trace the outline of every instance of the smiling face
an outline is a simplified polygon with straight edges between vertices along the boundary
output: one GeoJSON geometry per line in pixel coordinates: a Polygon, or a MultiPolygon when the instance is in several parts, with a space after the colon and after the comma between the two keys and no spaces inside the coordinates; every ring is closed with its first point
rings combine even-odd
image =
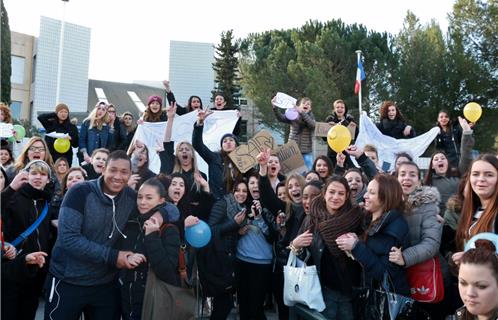
{"type": "Polygon", "coordinates": [[[4,149],[0,149],[0,164],[3,165],[7,164],[10,160],[11,160],[10,155],[8,151],[4,149]]]}
{"type": "Polygon", "coordinates": [[[489,319],[498,307],[498,285],[496,279],[493,274],[492,266],[479,264],[464,263],[460,265],[459,272],[459,290],[460,296],[463,301],[468,312],[469,312],[473,315],[488,316],[482,318],[489,319]]]}
{"type": "Polygon", "coordinates": [[[255,200],[259,200],[260,198],[259,186],[259,182],[258,178],[254,176],[250,176],[249,180],[248,181],[248,188],[252,198],[255,200]]]}
{"type": "Polygon", "coordinates": [[[312,109],[312,104],[311,100],[307,99],[303,99],[303,101],[296,107],[302,112],[307,113],[311,111],[312,109]]]}
{"type": "Polygon", "coordinates": [[[280,200],[285,202],[287,199],[286,189],[285,186],[282,186],[278,187],[276,191],[277,191],[277,196],[280,200]]]}
{"type": "Polygon", "coordinates": [[[107,194],[112,195],[116,195],[124,189],[127,185],[127,183],[131,175],[131,164],[129,160],[121,159],[113,159],[108,161],[104,169],[103,174],[103,191],[107,194]]]}
{"type": "Polygon", "coordinates": [[[29,161],[38,160],[44,160],[46,156],[46,152],[47,152],[44,145],[42,141],[35,141],[28,149],[27,155],[29,161]]]}
{"type": "Polygon", "coordinates": [[[392,105],[388,107],[388,113],[387,111],[388,119],[390,120],[394,120],[396,118],[397,112],[396,107],[393,105],[392,105]]]}
{"type": "Polygon", "coordinates": [[[268,161],[268,175],[271,177],[277,177],[279,173],[281,168],[280,166],[280,162],[278,157],[274,155],[271,155],[268,161]]]}
{"type": "Polygon", "coordinates": [[[304,188],[303,192],[302,203],[304,210],[305,214],[309,214],[310,212],[310,205],[312,201],[313,200],[318,196],[320,195],[321,191],[321,190],[316,187],[312,185],[309,185],[304,188]]]}
{"type": "Polygon", "coordinates": [[[291,178],[288,183],[287,186],[288,193],[290,197],[290,200],[295,203],[301,203],[302,201],[302,187],[297,179],[293,178],[291,178]]]}
{"type": "Polygon", "coordinates": [[[488,161],[479,160],[474,162],[471,168],[470,173],[470,182],[472,189],[480,199],[481,203],[485,200],[490,199],[496,191],[498,178],[498,174],[496,169],[488,161]]]}
{"type": "Polygon", "coordinates": [[[233,151],[237,147],[236,142],[234,138],[228,136],[224,138],[222,142],[222,150],[228,153],[233,151]]]}
{"type": "Polygon", "coordinates": [[[70,188],[78,183],[85,181],[85,179],[82,172],[78,170],[74,171],[73,171],[68,174],[67,179],[66,185],[67,189],[71,189],[70,188]]]}
{"type": "Polygon", "coordinates": [[[160,112],[161,108],[161,106],[158,101],[154,101],[150,103],[149,106],[150,111],[155,114],[156,113],[160,112]]]}
{"type": "Polygon", "coordinates": [[[398,180],[401,185],[404,195],[408,195],[412,193],[420,185],[419,176],[419,172],[417,167],[413,165],[408,164],[404,164],[399,167],[398,172],[398,180]]]}
{"type": "Polygon", "coordinates": [[[138,210],[140,214],[144,214],[148,212],[157,206],[165,202],[164,198],[160,196],[158,189],[154,186],[145,184],[140,187],[137,196],[137,204],[138,210]]]}
{"type": "Polygon", "coordinates": [[[246,184],[241,182],[236,187],[234,193],[234,197],[237,203],[242,204],[243,204],[246,202],[248,195],[248,189],[246,184]]]}
{"type": "Polygon", "coordinates": [[[337,117],[342,118],[345,116],[345,107],[344,103],[336,103],[334,107],[334,111],[337,116],[337,117]]]}
{"type": "Polygon", "coordinates": [[[375,215],[379,215],[382,214],[382,205],[380,202],[378,192],[379,194],[379,185],[377,181],[373,180],[368,184],[367,191],[364,197],[365,201],[364,204],[364,208],[368,211],[375,215]]]}
{"type": "Polygon", "coordinates": [[[49,181],[49,178],[47,173],[39,170],[34,169],[30,169],[32,170],[29,170],[28,179],[28,183],[34,188],[39,190],[43,190],[49,181]]]}
{"type": "Polygon", "coordinates": [[[91,162],[95,172],[99,174],[100,174],[103,172],[108,156],[109,155],[103,152],[97,152],[92,156],[91,161],[91,162]]]}
{"type": "Polygon", "coordinates": [[[315,166],[314,171],[315,171],[319,174],[320,178],[324,179],[328,177],[330,172],[330,169],[326,161],[322,159],[318,159],[315,166]]]}
{"type": "Polygon", "coordinates": [[[438,115],[437,121],[440,126],[442,127],[446,127],[448,125],[449,121],[449,115],[445,112],[440,112],[438,115]]]}
{"type": "Polygon", "coordinates": [[[170,185],[168,189],[168,195],[174,204],[178,204],[179,202],[183,197],[185,193],[185,182],[183,178],[179,177],[173,177],[170,185]]]}
{"type": "Polygon", "coordinates": [[[324,197],[327,210],[330,213],[334,213],[338,211],[346,202],[348,196],[347,191],[344,185],[336,181],[332,181],[327,187],[325,191],[324,197]]]}
{"type": "Polygon", "coordinates": [[[345,176],[349,186],[352,198],[355,198],[358,193],[359,192],[363,189],[364,185],[361,175],[358,172],[354,171],[349,171],[345,176]]]}
{"type": "Polygon", "coordinates": [[[431,165],[436,174],[443,176],[447,174],[449,164],[447,159],[445,155],[441,153],[436,153],[433,158],[431,165]]]}

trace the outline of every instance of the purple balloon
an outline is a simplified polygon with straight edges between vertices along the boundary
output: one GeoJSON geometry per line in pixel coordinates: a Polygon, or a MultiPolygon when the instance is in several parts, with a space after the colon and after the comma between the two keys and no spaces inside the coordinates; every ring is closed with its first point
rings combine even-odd
{"type": "Polygon", "coordinates": [[[291,121],[296,120],[299,116],[299,114],[295,108],[290,108],[286,110],[285,115],[287,119],[291,121]]]}

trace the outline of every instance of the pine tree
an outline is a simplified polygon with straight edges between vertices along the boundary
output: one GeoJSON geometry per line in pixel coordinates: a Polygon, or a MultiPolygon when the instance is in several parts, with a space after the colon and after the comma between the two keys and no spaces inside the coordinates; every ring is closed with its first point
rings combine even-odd
{"type": "Polygon", "coordinates": [[[222,93],[227,103],[227,106],[239,107],[236,98],[240,97],[240,92],[238,63],[239,43],[233,39],[233,30],[229,30],[221,33],[221,43],[216,48],[216,54],[215,61],[213,64],[213,68],[216,74],[215,81],[215,87],[212,93],[214,98],[217,93],[222,93]]]}
{"type": "Polygon", "coordinates": [[[10,92],[11,90],[11,84],[10,80],[11,76],[11,41],[10,30],[7,12],[5,7],[3,1],[1,1],[1,17],[0,15],[1,23],[0,38],[1,54],[1,73],[0,77],[1,79],[0,90],[1,92],[0,97],[0,101],[5,103],[10,104],[11,100],[10,92]]]}

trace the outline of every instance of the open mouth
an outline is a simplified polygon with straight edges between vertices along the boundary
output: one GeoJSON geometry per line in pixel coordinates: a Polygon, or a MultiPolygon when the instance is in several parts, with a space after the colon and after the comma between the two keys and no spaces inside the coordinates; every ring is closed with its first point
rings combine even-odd
{"type": "Polygon", "coordinates": [[[293,198],[297,199],[301,198],[301,192],[299,191],[294,191],[296,192],[292,192],[291,195],[293,198]]]}
{"type": "Polygon", "coordinates": [[[34,155],[32,158],[36,160],[41,160],[41,156],[39,155],[34,155]]]}
{"type": "Polygon", "coordinates": [[[189,159],[188,155],[184,154],[181,156],[181,159],[185,161],[189,159]]]}

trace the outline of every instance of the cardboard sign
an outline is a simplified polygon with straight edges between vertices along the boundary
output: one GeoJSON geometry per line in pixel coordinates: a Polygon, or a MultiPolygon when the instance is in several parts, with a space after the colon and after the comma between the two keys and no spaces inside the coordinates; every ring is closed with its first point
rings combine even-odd
{"type": "Polygon", "coordinates": [[[315,127],[315,136],[318,137],[327,137],[328,132],[332,126],[331,124],[324,122],[316,122],[315,127]]]}
{"type": "Polygon", "coordinates": [[[281,171],[283,174],[287,175],[291,173],[297,172],[298,173],[302,173],[307,171],[302,154],[296,142],[292,140],[282,146],[277,150],[276,154],[280,161],[281,171]]]}
{"type": "Polygon", "coordinates": [[[258,164],[256,158],[259,153],[267,149],[275,149],[275,141],[272,135],[266,130],[262,130],[249,140],[247,145],[241,145],[229,154],[230,159],[232,160],[239,170],[243,174],[258,164]]]}
{"type": "MultiPolygon", "coordinates": [[[[318,137],[327,137],[328,132],[334,125],[324,122],[316,122],[315,127],[315,136],[318,137]]],[[[353,141],[355,139],[356,127],[358,126],[353,122],[351,122],[347,127],[350,132],[353,141]]]]}

